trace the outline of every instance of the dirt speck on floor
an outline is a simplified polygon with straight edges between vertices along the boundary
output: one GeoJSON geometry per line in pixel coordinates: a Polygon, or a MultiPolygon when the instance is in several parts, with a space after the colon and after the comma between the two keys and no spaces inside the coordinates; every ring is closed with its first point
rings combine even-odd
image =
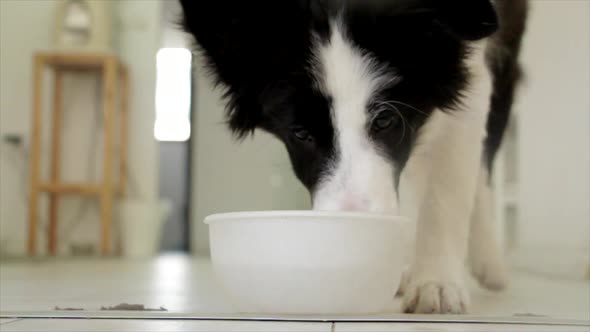
{"type": "Polygon", "coordinates": [[[104,307],[104,306],[99,310],[106,311],[116,311],[120,310],[125,311],[167,311],[167,309],[163,307],[155,308],[147,308],[142,304],[134,304],[122,303],[114,306],[104,307]]]}
{"type": "Polygon", "coordinates": [[[59,311],[82,311],[85,309],[81,308],[77,308],[67,307],[62,308],[58,306],[56,306],[55,305],[54,310],[59,311]]]}
{"type": "Polygon", "coordinates": [[[545,315],[541,315],[530,313],[516,313],[512,316],[519,317],[546,317],[545,315]]]}

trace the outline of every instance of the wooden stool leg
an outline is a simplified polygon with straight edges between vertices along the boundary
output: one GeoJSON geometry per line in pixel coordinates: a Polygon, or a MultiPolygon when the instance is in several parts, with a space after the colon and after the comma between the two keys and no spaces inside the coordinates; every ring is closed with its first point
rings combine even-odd
{"type": "Polygon", "coordinates": [[[127,142],[128,138],[127,134],[128,124],[128,103],[129,85],[127,69],[121,68],[121,92],[120,96],[121,100],[120,119],[120,131],[119,170],[119,191],[122,197],[125,192],[125,186],[127,182],[127,142]]]}
{"type": "Polygon", "coordinates": [[[28,224],[27,247],[28,254],[32,256],[36,254],[37,230],[37,209],[39,190],[39,175],[41,127],[41,101],[42,75],[43,59],[39,56],[35,56],[33,70],[33,103],[31,129],[31,143],[29,173],[29,181],[28,224]]]}
{"type": "Polygon", "coordinates": [[[113,203],[112,176],[112,157],[113,129],[114,95],[114,89],[116,81],[116,63],[114,58],[110,58],[105,61],[103,68],[103,92],[104,114],[104,145],[103,168],[103,181],[100,194],[101,214],[101,239],[100,244],[102,255],[108,255],[110,251],[111,241],[111,231],[113,203]]]}
{"type": "MultiPolygon", "coordinates": [[[[128,74],[126,69],[123,65],[119,65],[118,72],[120,77],[119,100],[119,144],[119,153],[118,157],[119,165],[119,177],[117,185],[117,192],[120,196],[118,197],[123,197],[125,194],[127,179],[127,142],[128,138],[127,134],[128,122],[128,101],[129,87],[128,74]]],[[[119,257],[122,253],[122,238],[119,236],[116,246],[116,250],[115,254],[119,257]]]]}
{"type": "MultiPolygon", "coordinates": [[[[58,183],[60,171],[60,141],[62,98],[62,70],[56,68],[54,75],[53,107],[52,120],[51,151],[51,183],[58,183]]],[[[48,237],[48,251],[49,255],[55,255],[57,250],[57,230],[58,208],[58,192],[51,192],[49,198],[49,214],[48,237]]]]}

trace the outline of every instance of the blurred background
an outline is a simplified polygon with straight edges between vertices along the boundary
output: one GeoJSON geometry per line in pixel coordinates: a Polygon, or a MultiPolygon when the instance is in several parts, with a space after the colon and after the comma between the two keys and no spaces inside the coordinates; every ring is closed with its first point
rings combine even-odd
{"type": "MultiPolygon", "coordinates": [[[[113,217],[113,243],[124,237],[123,230],[129,230],[127,235],[149,242],[150,235],[156,232],[157,250],[208,254],[208,234],[202,219],[213,212],[266,209],[303,209],[309,207],[307,194],[291,173],[289,161],[283,147],[262,132],[240,144],[233,142],[223,122],[223,108],[219,96],[203,74],[199,58],[193,57],[190,51],[191,40],[179,30],[179,5],[177,1],[2,1],[0,5],[1,55],[0,171],[0,255],[5,258],[27,256],[27,214],[33,93],[33,57],[38,52],[113,54],[127,67],[130,80],[126,195],[115,198],[113,217]],[[91,40],[92,33],[84,32],[85,24],[105,41],[100,46],[91,40]]],[[[101,180],[103,153],[102,87],[100,71],[75,69],[64,73],[62,90],[60,180],[64,183],[96,183],[101,180]]],[[[57,255],[98,254],[100,226],[100,203],[98,199],[74,194],[59,195],[59,211],[57,225],[57,255]]],[[[49,177],[51,151],[52,73],[45,68],[43,78],[40,171],[42,180],[49,177]]],[[[48,194],[41,194],[37,219],[39,226],[37,255],[46,256],[48,221],[48,194]]],[[[145,248],[135,248],[149,252],[147,243],[145,248]]],[[[115,151],[119,142],[115,139],[115,151]]]]}
{"type": "MultiPolygon", "coordinates": [[[[31,156],[33,92],[33,60],[36,52],[91,52],[115,55],[126,67],[129,74],[129,102],[125,194],[114,197],[112,244],[124,258],[151,257],[162,252],[184,252],[193,255],[208,255],[208,229],[202,222],[205,216],[218,212],[269,209],[308,209],[308,195],[292,174],[286,152],[278,142],[261,132],[239,144],[233,141],[223,123],[223,108],[218,90],[214,90],[203,71],[200,58],[190,52],[191,40],[178,29],[179,5],[175,0],[94,1],[0,0],[0,260],[27,259],[27,219],[31,156]]],[[[514,263],[522,268],[579,276],[590,272],[590,2],[573,0],[533,1],[522,56],[526,77],[519,93],[514,115],[494,180],[496,189],[498,226],[514,263]]],[[[78,69],[64,73],[62,89],[60,180],[65,183],[95,183],[101,179],[104,133],[101,71],[78,69]]],[[[58,196],[57,257],[100,256],[100,201],[94,197],[71,193],[58,196]]],[[[48,179],[51,161],[51,109],[52,73],[45,69],[43,77],[40,165],[41,179],[48,179]]],[[[36,214],[38,228],[36,256],[47,257],[48,195],[42,192],[36,214]]],[[[115,151],[120,148],[115,138],[115,151]]]]}

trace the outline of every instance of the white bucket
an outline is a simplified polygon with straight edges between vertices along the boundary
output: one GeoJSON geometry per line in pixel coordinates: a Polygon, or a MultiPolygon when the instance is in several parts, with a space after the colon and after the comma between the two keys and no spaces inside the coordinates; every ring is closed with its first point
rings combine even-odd
{"type": "Polygon", "coordinates": [[[119,204],[118,211],[121,228],[122,253],[125,258],[147,258],[155,256],[158,252],[162,231],[162,227],[170,212],[171,208],[170,202],[166,201],[124,201],[119,204]]]}

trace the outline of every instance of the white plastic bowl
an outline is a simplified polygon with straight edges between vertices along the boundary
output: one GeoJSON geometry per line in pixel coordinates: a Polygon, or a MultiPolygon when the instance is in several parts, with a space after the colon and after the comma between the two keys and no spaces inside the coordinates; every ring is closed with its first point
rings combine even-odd
{"type": "Polygon", "coordinates": [[[211,215],[204,220],[210,227],[210,241],[212,262],[217,275],[227,294],[240,312],[249,313],[319,314],[366,314],[383,312],[392,302],[403,272],[407,247],[408,222],[402,217],[354,213],[307,211],[265,211],[261,212],[242,212],[211,215]]]}

